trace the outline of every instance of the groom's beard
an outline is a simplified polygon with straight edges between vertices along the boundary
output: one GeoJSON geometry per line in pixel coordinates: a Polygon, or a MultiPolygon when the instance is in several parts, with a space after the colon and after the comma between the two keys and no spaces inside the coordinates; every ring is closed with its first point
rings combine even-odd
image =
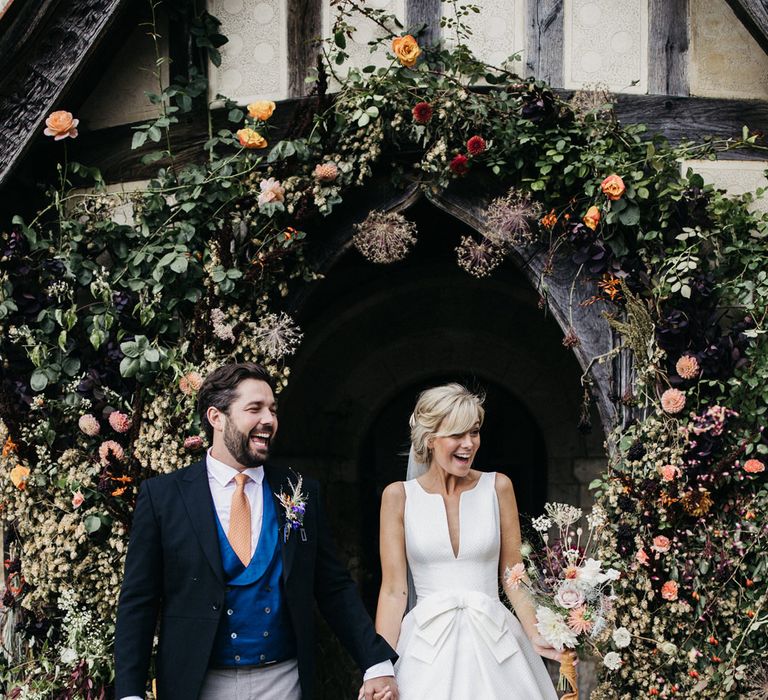
{"type": "Polygon", "coordinates": [[[268,457],[269,453],[268,449],[256,449],[252,448],[250,440],[250,435],[241,432],[228,420],[224,430],[223,440],[227,449],[237,462],[247,468],[254,468],[262,465],[268,457]]]}

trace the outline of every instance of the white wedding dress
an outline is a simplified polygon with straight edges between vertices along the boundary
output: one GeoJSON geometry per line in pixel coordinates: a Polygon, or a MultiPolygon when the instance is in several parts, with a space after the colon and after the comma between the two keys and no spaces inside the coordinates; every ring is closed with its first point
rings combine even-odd
{"type": "Polygon", "coordinates": [[[404,482],[406,494],[404,518],[407,559],[417,596],[417,604],[403,619],[397,650],[399,658],[394,668],[401,700],[557,700],[557,694],[541,658],[534,650],[517,619],[500,601],[498,587],[500,544],[499,508],[495,488],[495,473],[484,473],[474,488],[460,495],[460,539],[458,556],[454,556],[450,540],[444,503],[441,495],[427,493],[415,479],[404,482]]]}

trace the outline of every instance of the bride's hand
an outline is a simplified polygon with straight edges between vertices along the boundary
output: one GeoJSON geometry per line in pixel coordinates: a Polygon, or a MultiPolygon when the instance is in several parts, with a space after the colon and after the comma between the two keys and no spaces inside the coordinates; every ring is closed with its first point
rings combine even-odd
{"type": "MultiPolygon", "coordinates": [[[[537,633],[531,636],[530,638],[535,650],[539,655],[552,660],[560,662],[562,659],[564,652],[559,651],[550,645],[541,635],[537,633]]],[[[574,663],[578,663],[578,659],[576,659],[574,663]]]]}
{"type": "MultiPolygon", "coordinates": [[[[385,690],[378,692],[374,692],[373,696],[373,700],[393,700],[394,696],[391,689],[387,688],[385,690]]],[[[365,683],[360,688],[358,693],[357,700],[365,700],[365,683]]]]}

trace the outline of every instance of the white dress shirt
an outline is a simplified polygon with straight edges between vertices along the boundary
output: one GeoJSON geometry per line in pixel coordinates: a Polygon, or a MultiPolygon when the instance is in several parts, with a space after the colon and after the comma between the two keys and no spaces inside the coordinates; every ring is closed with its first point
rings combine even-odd
{"type": "MultiPolygon", "coordinates": [[[[212,495],[215,510],[225,534],[228,532],[232,497],[236,486],[234,477],[241,472],[211,456],[209,448],[206,461],[209,487],[212,495]]],[[[262,465],[258,467],[246,469],[242,472],[250,477],[245,483],[244,489],[251,508],[251,556],[255,551],[257,547],[263,519],[263,489],[264,469],[262,465]]],[[[364,680],[382,676],[390,676],[394,675],[392,662],[388,660],[370,667],[364,674],[364,680]]],[[[120,700],[144,700],[137,696],[128,696],[120,700]]]]}
{"type": "MultiPolygon", "coordinates": [[[[215,510],[225,534],[228,534],[232,498],[236,487],[235,476],[241,472],[214,458],[209,449],[207,456],[207,471],[209,487],[212,495],[215,510]]],[[[263,493],[262,484],[264,477],[264,466],[246,469],[242,472],[250,477],[245,483],[244,489],[251,508],[251,555],[252,557],[257,547],[262,525],[263,513],[263,493]]]]}

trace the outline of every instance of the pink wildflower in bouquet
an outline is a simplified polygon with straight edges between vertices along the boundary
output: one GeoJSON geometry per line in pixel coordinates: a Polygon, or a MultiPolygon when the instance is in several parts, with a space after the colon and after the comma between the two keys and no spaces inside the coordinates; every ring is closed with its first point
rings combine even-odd
{"type": "MultiPolygon", "coordinates": [[[[542,546],[537,549],[526,543],[521,549],[526,563],[507,568],[505,575],[507,586],[513,590],[522,587],[528,590],[536,604],[537,630],[549,644],[560,651],[568,650],[561,661],[559,689],[569,691],[564,697],[577,700],[578,695],[574,660],[577,652],[587,647],[596,651],[595,639],[609,634],[614,596],[611,583],[620,577],[618,570],[603,567],[602,562],[590,555],[596,550],[600,533],[606,521],[606,512],[597,505],[586,518],[587,529],[577,526],[582,517],[581,509],[563,503],[549,503],[545,505],[545,515],[533,519],[533,528],[540,533],[542,546]],[[557,530],[557,535],[550,540],[550,530],[557,530]]],[[[612,658],[610,667],[618,668],[621,660],[612,658]]]]}

